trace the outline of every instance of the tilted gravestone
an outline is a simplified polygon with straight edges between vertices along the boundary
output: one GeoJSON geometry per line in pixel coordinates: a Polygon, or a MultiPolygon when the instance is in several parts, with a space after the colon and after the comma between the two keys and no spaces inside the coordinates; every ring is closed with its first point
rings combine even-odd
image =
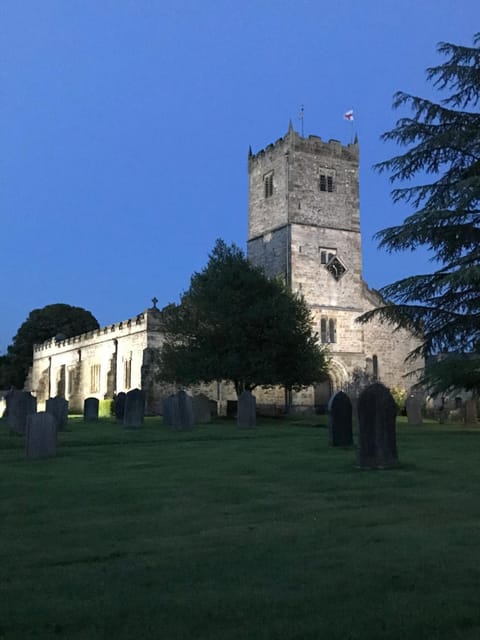
{"type": "Polygon", "coordinates": [[[254,428],[256,425],[256,398],[249,390],[245,390],[240,395],[238,399],[237,414],[237,426],[241,428],[254,428]]]}
{"type": "Polygon", "coordinates": [[[393,467],[398,465],[398,456],[396,442],[396,404],[392,395],[386,387],[378,382],[366,388],[360,395],[358,401],[358,467],[365,469],[381,469],[393,467]]]}
{"type": "Polygon", "coordinates": [[[57,396],[58,397],[51,398],[46,401],[46,412],[54,416],[57,426],[57,430],[61,431],[65,431],[67,427],[68,419],[68,401],[61,397],[57,396]]]}
{"type": "Polygon", "coordinates": [[[40,458],[53,457],[56,455],[57,435],[57,423],[55,417],[50,413],[44,412],[28,415],[26,425],[26,458],[30,460],[40,458]]]}
{"type": "Polygon", "coordinates": [[[330,398],[328,405],[329,425],[329,444],[332,446],[350,446],[353,444],[352,421],[352,404],[348,395],[342,391],[339,391],[330,398]]]}
{"type": "Polygon", "coordinates": [[[412,393],[408,395],[405,401],[405,407],[407,415],[408,423],[410,425],[421,425],[423,421],[422,414],[422,408],[423,400],[421,395],[416,393],[412,393]]]}
{"type": "Polygon", "coordinates": [[[192,401],[193,405],[194,421],[195,424],[210,423],[211,421],[211,404],[209,398],[204,394],[198,394],[193,397],[192,401]]]}
{"type": "Polygon", "coordinates": [[[8,392],[6,401],[7,421],[10,430],[20,434],[25,434],[28,416],[36,413],[36,398],[34,397],[28,392],[13,390],[8,392]]]}
{"type": "Polygon", "coordinates": [[[99,412],[99,400],[96,398],[90,397],[85,399],[84,404],[84,421],[97,421],[99,412]]]}
{"type": "Polygon", "coordinates": [[[120,392],[114,397],[114,412],[117,422],[123,422],[125,410],[126,393],[120,392]]]}
{"type": "Polygon", "coordinates": [[[123,423],[125,428],[140,428],[144,426],[145,403],[145,394],[143,390],[137,389],[133,389],[126,394],[125,403],[123,423]]]}

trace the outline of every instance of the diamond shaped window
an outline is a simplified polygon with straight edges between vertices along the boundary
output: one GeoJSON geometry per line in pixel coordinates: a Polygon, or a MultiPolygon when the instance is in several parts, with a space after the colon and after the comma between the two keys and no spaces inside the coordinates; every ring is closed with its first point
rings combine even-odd
{"type": "Polygon", "coordinates": [[[342,263],[337,256],[333,256],[328,262],[325,267],[332,275],[337,281],[343,276],[346,271],[346,267],[342,263]]]}

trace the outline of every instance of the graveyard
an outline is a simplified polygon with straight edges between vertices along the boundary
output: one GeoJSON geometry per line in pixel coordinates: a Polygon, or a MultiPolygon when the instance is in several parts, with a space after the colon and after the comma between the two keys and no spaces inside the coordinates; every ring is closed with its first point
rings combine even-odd
{"type": "MultiPolygon", "coordinates": [[[[89,420],[71,416],[57,434],[55,456],[29,461],[25,451],[25,435],[8,430],[5,419],[0,421],[1,560],[0,639],[75,638],[263,639],[400,640],[405,638],[454,639],[479,638],[480,626],[477,592],[480,569],[478,488],[480,432],[477,425],[445,424],[427,420],[410,426],[404,417],[396,418],[397,466],[385,470],[359,469],[356,445],[333,446],[327,416],[299,415],[275,419],[258,418],[255,426],[242,427],[222,417],[184,430],[165,424],[160,417],[148,418],[132,429],[114,417],[89,420]]],[[[353,441],[358,442],[357,426],[353,426],[353,441]]]]}

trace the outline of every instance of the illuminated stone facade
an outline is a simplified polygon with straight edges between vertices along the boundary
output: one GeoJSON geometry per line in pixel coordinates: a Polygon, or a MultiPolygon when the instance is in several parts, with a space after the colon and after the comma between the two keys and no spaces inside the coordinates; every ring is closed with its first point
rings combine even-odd
{"type": "MultiPolygon", "coordinates": [[[[354,372],[366,372],[388,386],[409,387],[413,381],[403,378],[410,368],[404,362],[407,355],[416,345],[415,339],[405,331],[392,332],[391,328],[378,322],[361,325],[354,321],[360,314],[383,303],[380,296],[366,285],[362,277],[362,268],[358,172],[359,149],[356,143],[345,146],[336,141],[325,142],[315,136],[303,138],[291,128],[285,136],[257,154],[249,153],[249,219],[248,256],[253,263],[263,266],[268,276],[284,278],[293,290],[302,294],[311,308],[320,341],[328,346],[331,355],[330,380],[326,383],[292,395],[293,405],[300,409],[324,408],[332,391],[348,388],[354,372]]],[[[58,342],[53,339],[35,347],[29,387],[36,395],[40,408],[48,397],[60,395],[69,400],[71,410],[81,411],[85,397],[110,398],[116,393],[134,388],[145,389],[149,414],[161,412],[162,398],[174,391],[173,386],[161,386],[155,382],[151,356],[162,346],[158,312],[155,306],[131,319],[79,336],[58,342]]],[[[225,412],[227,400],[236,399],[231,385],[213,384],[196,388],[218,402],[220,412],[225,412]]],[[[282,389],[261,390],[255,390],[258,404],[283,406],[284,394],[282,389]]]]}

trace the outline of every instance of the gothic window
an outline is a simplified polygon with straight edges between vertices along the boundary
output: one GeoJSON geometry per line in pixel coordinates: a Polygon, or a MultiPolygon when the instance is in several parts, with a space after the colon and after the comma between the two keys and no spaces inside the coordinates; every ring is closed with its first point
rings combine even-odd
{"type": "Polygon", "coordinates": [[[68,394],[69,396],[73,394],[75,391],[75,374],[76,368],[76,366],[69,367],[68,372],[67,386],[68,394]]]}
{"type": "Polygon", "coordinates": [[[273,194],[273,171],[270,172],[266,174],[265,174],[263,179],[264,181],[264,192],[265,198],[270,198],[273,194]]]}
{"type": "Polygon", "coordinates": [[[101,365],[97,364],[90,367],[90,393],[98,393],[100,390],[100,366],[101,365]]]}
{"type": "Polygon", "coordinates": [[[320,319],[320,338],[322,344],[336,343],[336,320],[333,318],[329,318],[325,317],[320,319]]]}
{"type": "Polygon", "coordinates": [[[130,359],[125,361],[124,364],[124,388],[126,389],[130,389],[131,387],[131,366],[132,362],[130,357],[130,359]]]}
{"type": "Polygon", "coordinates": [[[329,172],[327,173],[321,173],[319,179],[319,185],[320,191],[325,192],[329,192],[331,193],[335,191],[335,181],[333,172],[329,172]]]}

